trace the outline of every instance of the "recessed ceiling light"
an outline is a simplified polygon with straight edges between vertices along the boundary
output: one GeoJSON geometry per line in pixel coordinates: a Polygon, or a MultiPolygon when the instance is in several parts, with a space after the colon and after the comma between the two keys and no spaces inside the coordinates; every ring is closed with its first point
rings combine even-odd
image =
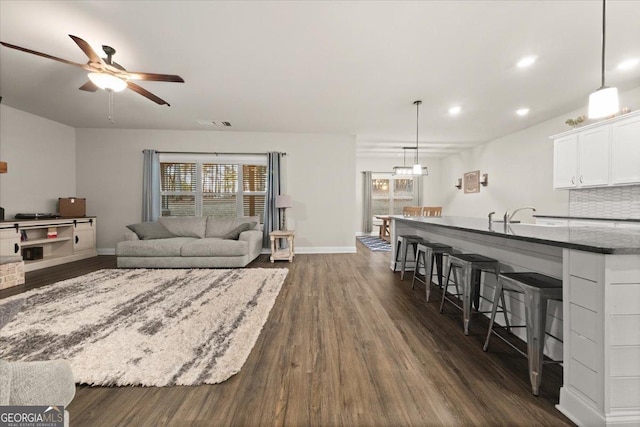
{"type": "Polygon", "coordinates": [[[517,62],[517,67],[521,68],[525,68],[530,66],[536,61],[537,57],[538,56],[533,55],[528,56],[524,57],[517,62]]]}
{"type": "Polygon", "coordinates": [[[630,59],[620,62],[617,67],[618,70],[629,70],[635,67],[640,63],[640,59],[636,58],[632,58],[634,59],[630,59]]]}
{"type": "Polygon", "coordinates": [[[460,113],[461,111],[461,107],[459,106],[451,106],[448,111],[450,115],[456,115],[460,113]]]}
{"type": "Polygon", "coordinates": [[[516,114],[520,116],[525,116],[529,113],[530,109],[528,108],[521,108],[517,110],[516,109],[516,114]]]}

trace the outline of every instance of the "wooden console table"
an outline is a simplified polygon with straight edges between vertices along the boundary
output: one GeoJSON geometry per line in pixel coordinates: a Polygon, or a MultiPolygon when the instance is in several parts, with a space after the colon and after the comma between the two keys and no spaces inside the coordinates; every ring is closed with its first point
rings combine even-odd
{"type": "Polygon", "coordinates": [[[294,242],[295,230],[277,230],[270,232],[271,251],[271,255],[270,260],[272,263],[276,260],[287,260],[292,263],[294,256],[294,242]],[[278,239],[287,239],[287,248],[280,249],[276,248],[278,239]]]}

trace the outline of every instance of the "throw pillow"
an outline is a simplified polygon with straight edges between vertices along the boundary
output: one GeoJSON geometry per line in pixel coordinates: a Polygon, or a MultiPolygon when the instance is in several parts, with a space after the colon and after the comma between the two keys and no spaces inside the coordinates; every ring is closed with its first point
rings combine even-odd
{"type": "Polygon", "coordinates": [[[20,310],[25,303],[25,299],[17,299],[1,304],[0,307],[0,329],[8,323],[20,310]]]}
{"type": "MultiPolygon", "coordinates": [[[[244,231],[250,230],[252,227],[251,223],[243,223],[232,230],[220,237],[223,239],[237,240],[239,239],[239,235],[244,231]]],[[[255,223],[253,223],[253,226],[255,226],[255,223]]]]}
{"type": "Polygon", "coordinates": [[[168,230],[165,226],[158,222],[146,222],[135,224],[125,226],[138,235],[139,239],[143,240],[162,239],[166,238],[177,237],[168,230]]]}

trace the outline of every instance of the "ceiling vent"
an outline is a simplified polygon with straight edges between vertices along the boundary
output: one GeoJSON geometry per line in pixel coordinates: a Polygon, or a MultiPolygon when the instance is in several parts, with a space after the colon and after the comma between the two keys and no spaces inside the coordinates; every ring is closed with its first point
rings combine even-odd
{"type": "Polygon", "coordinates": [[[210,120],[197,120],[197,123],[201,125],[209,126],[222,127],[230,127],[232,126],[230,122],[226,121],[210,120]]]}

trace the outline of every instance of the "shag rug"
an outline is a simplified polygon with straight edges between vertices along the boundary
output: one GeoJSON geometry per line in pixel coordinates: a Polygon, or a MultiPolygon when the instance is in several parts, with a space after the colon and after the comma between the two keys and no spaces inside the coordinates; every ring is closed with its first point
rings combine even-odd
{"type": "Polygon", "coordinates": [[[3,300],[26,298],[26,304],[14,319],[0,331],[0,358],[9,361],[26,361],[64,359],[70,361],[76,382],[93,385],[116,386],[130,385],[159,386],[213,384],[224,381],[241,370],[256,341],[286,277],[288,270],[280,268],[262,269],[247,269],[222,270],[200,269],[165,270],[145,269],[114,269],[102,270],[3,300]]]}
{"type": "Polygon", "coordinates": [[[390,243],[375,236],[358,236],[357,239],[362,243],[369,249],[373,251],[391,251],[392,248],[390,243]]]}

